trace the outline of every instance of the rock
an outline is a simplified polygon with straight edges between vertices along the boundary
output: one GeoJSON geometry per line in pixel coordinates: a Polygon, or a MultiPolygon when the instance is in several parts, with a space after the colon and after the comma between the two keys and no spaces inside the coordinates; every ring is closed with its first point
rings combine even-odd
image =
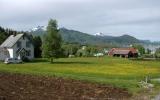
{"type": "Polygon", "coordinates": [[[154,84],[143,82],[145,81],[141,81],[140,83],[139,81],[139,86],[147,89],[149,88],[153,88],[154,86],[154,84]]]}

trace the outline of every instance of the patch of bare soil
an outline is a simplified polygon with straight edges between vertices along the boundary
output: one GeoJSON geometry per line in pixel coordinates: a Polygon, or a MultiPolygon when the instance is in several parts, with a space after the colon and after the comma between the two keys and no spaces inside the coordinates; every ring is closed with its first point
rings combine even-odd
{"type": "Polygon", "coordinates": [[[123,100],[128,98],[131,97],[127,90],[104,85],[97,84],[86,82],[76,80],[59,78],[58,77],[40,76],[27,75],[15,74],[4,73],[0,73],[0,100],[123,100]]]}

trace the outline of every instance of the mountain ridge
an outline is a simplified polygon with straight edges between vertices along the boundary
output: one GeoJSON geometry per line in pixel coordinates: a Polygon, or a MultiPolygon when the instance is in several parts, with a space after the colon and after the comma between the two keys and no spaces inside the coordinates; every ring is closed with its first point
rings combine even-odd
{"type": "MultiPolygon", "coordinates": [[[[59,31],[62,36],[63,40],[63,41],[71,43],[89,44],[93,44],[97,45],[101,44],[102,46],[102,44],[106,45],[104,44],[120,45],[126,45],[135,44],[146,43],[150,43],[150,41],[148,40],[140,40],[132,36],[125,34],[121,36],[112,36],[102,35],[104,36],[93,35],[89,34],[74,30],[65,28],[64,27],[59,29],[61,31],[59,31]]],[[[31,33],[35,36],[40,36],[42,37],[45,33],[46,35],[46,31],[43,29],[40,28],[35,31],[31,31],[31,33]]]]}

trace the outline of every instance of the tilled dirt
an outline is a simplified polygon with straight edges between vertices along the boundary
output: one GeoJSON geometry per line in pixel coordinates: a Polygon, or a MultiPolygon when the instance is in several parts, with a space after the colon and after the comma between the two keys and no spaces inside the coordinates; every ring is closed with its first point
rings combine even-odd
{"type": "Polygon", "coordinates": [[[20,74],[0,73],[0,100],[123,100],[128,98],[131,97],[131,93],[130,95],[127,90],[123,89],[115,88],[110,86],[92,83],[81,81],[69,79],[60,78],[56,77],[44,76],[22,75],[20,74]]]}

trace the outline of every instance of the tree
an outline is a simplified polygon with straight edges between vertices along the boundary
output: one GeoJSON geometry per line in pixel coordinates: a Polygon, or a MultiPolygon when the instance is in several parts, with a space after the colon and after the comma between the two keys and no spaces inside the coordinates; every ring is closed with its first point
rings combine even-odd
{"type": "Polygon", "coordinates": [[[160,58],[160,48],[158,48],[157,50],[156,48],[155,56],[156,58],[160,58]]]}
{"type": "Polygon", "coordinates": [[[134,48],[138,49],[138,50],[140,54],[141,55],[145,54],[145,48],[141,45],[133,45],[134,48]]]}
{"type": "Polygon", "coordinates": [[[86,47],[90,50],[87,51],[89,51],[89,55],[92,56],[96,53],[98,53],[98,51],[97,47],[93,46],[86,47]]]}
{"type": "Polygon", "coordinates": [[[7,37],[7,34],[4,28],[0,27],[0,44],[2,44],[7,37]]]}
{"type": "Polygon", "coordinates": [[[42,46],[42,56],[48,58],[50,58],[52,64],[53,61],[53,58],[58,58],[60,55],[61,49],[61,45],[62,39],[60,34],[59,33],[58,27],[57,25],[57,21],[52,19],[50,19],[48,23],[47,29],[47,33],[48,34],[44,35],[44,38],[42,46]]]}
{"type": "Polygon", "coordinates": [[[36,58],[41,58],[41,54],[42,52],[41,48],[42,44],[42,40],[41,40],[40,36],[36,36],[33,38],[34,48],[34,54],[36,58]]]}
{"type": "Polygon", "coordinates": [[[151,50],[149,49],[147,49],[146,52],[146,54],[151,54],[151,50]]]}
{"type": "Polygon", "coordinates": [[[7,37],[6,36],[4,32],[0,32],[0,44],[2,44],[7,37]]]}
{"type": "Polygon", "coordinates": [[[64,57],[69,57],[69,55],[76,55],[77,52],[80,48],[80,44],[76,43],[65,43],[62,45],[63,53],[64,57]]]}

